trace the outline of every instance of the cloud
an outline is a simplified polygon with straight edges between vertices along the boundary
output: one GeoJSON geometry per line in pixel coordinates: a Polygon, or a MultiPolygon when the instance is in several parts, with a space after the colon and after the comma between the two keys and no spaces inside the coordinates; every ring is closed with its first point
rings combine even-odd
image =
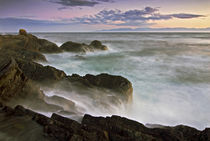
{"type": "Polygon", "coordinates": [[[181,13],[179,14],[172,14],[171,16],[176,18],[185,19],[195,18],[202,17],[206,17],[204,15],[200,15],[190,14],[181,13]]]}
{"type": "Polygon", "coordinates": [[[92,7],[96,5],[101,3],[102,2],[113,2],[113,0],[49,0],[49,2],[55,3],[59,4],[63,6],[68,6],[72,7],[77,6],[85,6],[92,7]]]}
{"type": "Polygon", "coordinates": [[[127,26],[143,26],[148,25],[155,24],[155,21],[160,20],[169,20],[173,18],[186,19],[197,18],[201,17],[205,17],[204,15],[192,14],[185,13],[175,14],[165,14],[167,15],[161,14],[160,15],[159,10],[158,8],[146,7],[144,9],[140,10],[138,9],[125,11],[117,10],[103,10],[94,15],[85,16],[83,17],[79,17],[71,19],[71,22],[83,24],[104,24],[108,25],[127,26]],[[152,21],[153,23],[150,22],[152,21]]]}
{"type": "Polygon", "coordinates": [[[170,31],[171,32],[193,32],[191,31],[198,32],[208,32],[210,31],[210,27],[206,28],[186,28],[180,27],[178,28],[118,28],[108,29],[100,30],[98,31],[113,32],[162,32],[166,31],[166,32],[170,31]]]}
{"type": "MultiPolygon", "coordinates": [[[[90,15],[81,17],[69,18],[54,20],[38,20],[32,17],[9,18],[4,18],[0,19],[0,27],[32,27],[37,27],[35,26],[43,27],[62,26],[76,27],[83,26],[89,27],[94,26],[95,28],[106,25],[110,26],[118,26],[119,28],[123,27],[123,28],[127,27],[128,28],[145,28],[152,27],[150,26],[156,24],[156,21],[161,20],[169,20],[175,18],[177,18],[185,20],[193,18],[206,17],[203,15],[193,14],[189,13],[169,14],[162,14],[160,13],[158,8],[146,7],[145,8],[140,10],[138,9],[124,11],[118,10],[103,10],[93,15],[90,15]]],[[[99,0],[102,1],[107,1],[105,0],[99,0]]]]}

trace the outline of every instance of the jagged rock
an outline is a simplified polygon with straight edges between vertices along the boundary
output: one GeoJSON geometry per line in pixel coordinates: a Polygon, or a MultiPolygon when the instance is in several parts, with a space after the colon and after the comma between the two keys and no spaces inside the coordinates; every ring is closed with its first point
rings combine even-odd
{"type": "Polygon", "coordinates": [[[14,59],[12,58],[4,59],[6,58],[1,58],[0,61],[0,98],[3,99],[9,99],[7,98],[12,97],[20,93],[25,85],[27,81],[27,79],[23,73],[19,68],[18,65],[14,59]]]}
{"type": "MultiPolygon", "coordinates": [[[[75,121],[59,115],[53,114],[50,118],[40,114],[36,113],[21,106],[17,106],[13,109],[7,106],[1,104],[0,113],[0,121],[1,125],[7,125],[12,119],[13,127],[11,130],[13,130],[17,132],[21,132],[24,137],[28,137],[28,133],[33,133],[35,140],[38,136],[41,139],[49,140],[64,141],[99,141],[155,141],[193,141],[210,141],[210,129],[208,128],[202,131],[197,130],[193,128],[181,125],[173,127],[154,128],[152,129],[146,127],[142,124],[132,120],[118,116],[106,117],[94,117],[90,115],[84,115],[83,119],[81,124],[75,121]],[[27,122],[31,127],[37,127],[35,128],[25,128],[27,122]]],[[[4,131],[9,136],[13,134],[7,129],[4,128],[4,126],[0,126],[0,132],[4,131]]],[[[16,140],[24,139],[23,136],[19,136],[15,134],[16,140]]]]}
{"type": "Polygon", "coordinates": [[[94,117],[90,115],[85,115],[82,121],[82,125],[90,126],[91,127],[95,127],[99,129],[107,131],[109,136],[110,140],[115,141],[142,141],[140,140],[149,141],[155,140],[160,141],[169,141],[167,140],[174,141],[202,141],[206,140],[206,141],[210,140],[209,136],[210,132],[209,128],[208,128],[203,131],[202,132],[193,128],[186,126],[181,125],[173,127],[157,128],[155,128],[151,129],[146,127],[142,124],[138,123],[138,122],[117,116],[108,117],[104,118],[105,117],[94,117]]]}
{"type": "Polygon", "coordinates": [[[40,64],[33,62],[26,61],[24,60],[18,59],[17,62],[20,68],[26,76],[32,80],[42,83],[46,83],[44,82],[51,83],[56,82],[62,79],[67,75],[62,71],[50,66],[44,66],[40,64]]]}

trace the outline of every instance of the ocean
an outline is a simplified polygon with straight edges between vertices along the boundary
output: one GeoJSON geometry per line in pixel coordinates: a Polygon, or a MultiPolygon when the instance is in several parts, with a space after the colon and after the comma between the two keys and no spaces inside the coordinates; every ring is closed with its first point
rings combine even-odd
{"type": "MultiPolygon", "coordinates": [[[[138,121],[142,123],[160,124],[170,126],[181,124],[192,126],[198,129],[203,129],[210,126],[210,41],[210,33],[106,33],[100,32],[102,33],[33,33],[34,35],[51,41],[55,43],[59,46],[66,41],[71,41],[90,44],[89,43],[94,40],[99,40],[110,49],[107,51],[101,51],[84,54],[63,53],[57,54],[44,54],[49,62],[41,64],[46,65],[50,65],[56,68],[63,70],[69,75],[75,73],[81,75],[107,73],[115,75],[120,75],[126,78],[132,82],[134,90],[133,95],[133,101],[129,108],[115,107],[111,111],[92,105],[93,100],[89,99],[84,101],[84,99],[72,96],[75,103],[83,105],[85,113],[87,113],[98,116],[118,115],[127,117],[138,121]]],[[[46,91],[45,95],[62,95],[62,93],[50,92],[46,91]]]]}

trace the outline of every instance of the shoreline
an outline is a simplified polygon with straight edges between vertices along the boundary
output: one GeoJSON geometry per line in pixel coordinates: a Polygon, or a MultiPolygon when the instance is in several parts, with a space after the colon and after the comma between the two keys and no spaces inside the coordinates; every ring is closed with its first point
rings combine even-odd
{"type": "MultiPolygon", "coordinates": [[[[48,87],[53,87],[54,84],[50,86],[45,83],[55,83],[55,86],[61,80],[66,79],[68,84],[69,82],[74,85],[74,83],[78,83],[82,84],[82,88],[90,88],[94,87],[106,89],[111,89],[120,93],[124,95],[126,97],[122,97],[118,95],[116,95],[116,104],[118,104],[117,98],[118,99],[120,99],[125,102],[131,101],[129,99],[129,95],[133,96],[132,95],[132,84],[125,78],[123,78],[119,76],[112,76],[107,74],[103,74],[98,76],[87,75],[82,77],[78,75],[66,76],[66,74],[60,70],[57,70],[56,68],[44,66],[46,67],[44,67],[39,64],[33,62],[34,60],[38,59],[46,60],[43,55],[43,51],[45,54],[48,48],[44,48],[44,51],[43,48],[44,44],[48,45],[48,44],[52,45],[53,50],[49,50],[51,54],[53,51],[58,52],[62,52],[53,44],[55,43],[50,43],[46,41],[41,45],[37,49],[37,46],[32,47],[34,43],[41,42],[41,40],[37,40],[32,34],[32,37],[26,37],[29,35],[24,33],[24,35],[15,35],[13,36],[17,36],[18,40],[22,41],[22,38],[27,39],[23,48],[16,44],[12,44],[16,47],[12,49],[16,49],[18,48],[25,53],[26,53],[26,56],[19,55],[18,52],[14,53],[12,53],[8,50],[8,46],[4,47],[1,47],[8,51],[8,54],[4,57],[8,57],[7,55],[11,56],[12,58],[15,57],[13,63],[8,63],[12,66],[7,70],[11,70],[11,75],[14,71],[19,73],[17,73],[14,75],[15,82],[16,82],[16,78],[18,83],[21,82],[23,86],[20,87],[25,87],[26,80],[25,79],[30,79],[36,82],[37,87],[39,87],[39,85],[43,83],[48,87]],[[37,67],[38,69],[39,67],[40,71],[36,76],[29,74],[32,73],[36,73],[33,69],[29,69],[29,68],[33,68],[33,66],[37,72],[37,67]],[[106,82],[114,79],[117,81],[113,83],[114,87],[113,87],[106,82]],[[44,76],[39,77],[42,72],[43,72],[47,73],[42,75],[44,76]],[[123,84],[126,83],[126,85],[121,88],[121,84],[123,84]],[[33,58],[31,58],[30,54],[34,54],[33,58]],[[122,83],[118,84],[118,80],[122,81],[122,83]],[[25,58],[27,58],[31,60],[31,61],[26,60],[25,58]],[[52,79],[48,79],[53,75],[52,79]],[[49,73],[50,72],[49,76],[45,74],[49,73]],[[29,56],[27,56],[29,52],[30,52],[29,56]],[[17,78],[16,74],[19,76],[17,78]],[[33,42],[32,44],[29,42],[33,42]],[[23,78],[24,75],[24,79],[23,78]]],[[[12,88],[12,92],[11,91],[6,89],[4,95],[7,95],[7,93],[11,93],[15,92],[17,91],[13,91],[20,88],[18,85],[15,89],[12,88]]],[[[81,46],[82,47],[80,51],[85,51],[89,49],[87,44],[84,48],[81,44],[77,44],[77,46],[81,46]]],[[[41,91],[37,88],[34,93],[37,93],[43,97],[43,95],[41,91]]],[[[31,89],[30,85],[32,84],[30,82],[29,85],[27,80],[27,82],[28,88],[31,89]]],[[[5,89],[5,85],[7,86],[8,84],[4,84],[4,87],[0,87],[4,89],[5,89]]],[[[26,95],[30,93],[31,92],[25,91],[26,95]]],[[[64,86],[65,89],[69,89],[68,86],[64,86]]],[[[9,95],[9,99],[14,96],[13,95],[9,95]]],[[[10,73],[5,76],[11,77],[10,73]]],[[[13,39],[9,38],[11,41],[15,39],[16,41],[16,37],[13,39]]],[[[74,86],[78,88],[77,84],[74,86]]],[[[3,77],[3,80],[1,79],[2,82],[4,79],[3,77]]],[[[63,86],[63,82],[61,82],[62,84],[63,86]]],[[[44,105],[47,103],[43,103],[44,105]]],[[[147,129],[145,128],[145,130],[149,130],[147,129]]],[[[160,128],[156,129],[160,130],[160,128]]],[[[106,93],[103,94],[106,95],[106,93]]],[[[45,46],[48,47],[50,46],[45,46]]]]}

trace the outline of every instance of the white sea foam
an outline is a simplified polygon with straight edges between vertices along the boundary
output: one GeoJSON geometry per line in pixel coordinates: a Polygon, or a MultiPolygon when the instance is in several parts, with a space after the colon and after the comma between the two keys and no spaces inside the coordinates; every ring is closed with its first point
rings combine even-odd
{"type": "MultiPolygon", "coordinates": [[[[100,106],[94,106],[94,99],[93,99],[72,93],[66,98],[72,100],[87,113],[95,115],[104,115],[117,114],[137,120],[144,123],[151,123],[169,125],[183,124],[193,126],[199,129],[203,129],[208,126],[210,126],[210,115],[209,111],[210,93],[210,55],[210,34],[204,34],[200,33],[194,34],[185,34],[181,33],[167,34],[162,33],[158,34],[149,33],[145,34],[139,33],[131,33],[125,34],[117,33],[113,34],[109,33],[91,33],[79,34],[68,33],[59,35],[51,34],[47,36],[50,41],[63,43],[69,40],[74,41],[89,43],[93,40],[100,40],[109,47],[109,51],[99,52],[95,52],[79,55],[71,53],[51,54],[46,55],[48,63],[43,65],[50,65],[63,70],[68,74],[76,73],[82,75],[89,73],[93,74],[106,73],[121,75],[127,78],[133,83],[134,91],[133,103],[130,109],[126,110],[121,107],[115,107],[111,110],[104,109],[100,106]]],[[[52,94],[66,96],[65,92],[54,92],[52,94]]],[[[46,94],[50,94],[50,92],[46,90],[46,94]]]]}

